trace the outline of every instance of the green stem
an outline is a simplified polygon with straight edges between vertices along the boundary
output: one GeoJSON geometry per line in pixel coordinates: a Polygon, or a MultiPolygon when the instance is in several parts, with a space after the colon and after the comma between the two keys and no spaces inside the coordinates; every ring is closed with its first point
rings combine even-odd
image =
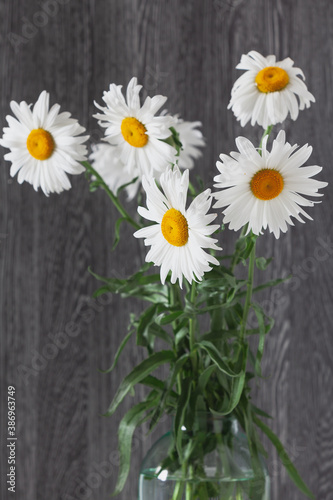
{"type": "MultiPolygon", "coordinates": [[[[273,127],[273,125],[269,125],[265,131],[264,132],[261,138],[258,150],[261,156],[262,151],[262,147],[263,141],[265,137],[270,135],[272,131],[273,127]]],[[[231,268],[230,267],[232,274],[233,272],[235,267],[238,263],[238,257],[240,252],[239,248],[238,250],[236,250],[232,259],[231,268]]],[[[248,227],[247,223],[242,229],[239,239],[239,240],[243,237],[245,236],[248,227]]]]}
{"type": "Polygon", "coordinates": [[[191,182],[190,180],[189,183],[189,189],[190,193],[192,196],[196,196],[197,192],[196,194],[196,190],[195,188],[191,182]]]}
{"type": "Polygon", "coordinates": [[[191,482],[188,481],[186,484],[186,500],[193,500],[192,493],[193,488],[191,487],[193,486],[191,482]]]}
{"type": "MultiPolygon", "coordinates": [[[[238,257],[240,252],[240,248],[236,249],[238,250],[235,250],[232,260],[231,267],[231,271],[233,274],[235,266],[238,264],[238,257]]],[[[244,225],[246,226],[243,226],[238,240],[242,239],[245,235],[248,227],[248,224],[244,225]]]]}
{"type": "MultiPolygon", "coordinates": [[[[174,284],[170,284],[170,304],[171,308],[175,307],[178,304],[181,309],[182,305],[181,302],[180,291],[178,283],[174,284]]],[[[181,391],[181,373],[178,373],[177,378],[177,386],[178,392],[180,395],[181,391]]],[[[176,320],[172,322],[172,326],[174,333],[177,329],[178,325],[178,321],[176,320]]],[[[174,343],[174,347],[175,353],[177,355],[176,345],[174,343]]]]}
{"type": "Polygon", "coordinates": [[[273,125],[269,125],[265,131],[264,132],[261,138],[259,146],[259,151],[261,155],[261,153],[263,141],[265,137],[270,135],[273,128],[273,125]]]}
{"type": "Polygon", "coordinates": [[[90,174],[94,176],[101,185],[109,197],[116,208],[123,217],[136,229],[140,229],[142,227],[136,222],[135,222],[126,210],[122,205],[119,200],[110,189],[107,185],[103,179],[91,165],[88,161],[82,162],[82,164],[87,170],[90,174]]]}
{"type": "Polygon", "coordinates": [[[172,496],[172,500],[181,500],[182,498],[183,493],[184,489],[184,484],[186,484],[182,481],[178,481],[175,486],[175,488],[172,496]]]}
{"type": "Polygon", "coordinates": [[[181,500],[184,491],[185,483],[186,485],[186,491],[185,489],[186,496],[186,500],[190,499],[191,500],[192,500],[192,496],[188,497],[188,489],[189,483],[184,479],[187,478],[187,470],[188,464],[186,460],[182,465],[182,470],[183,480],[181,480],[176,483],[172,498],[172,500],[181,500]]]}
{"type": "Polygon", "coordinates": [[[243,494],[241,486],[238,484],[237,483],[236,490],[237,488],[236,495],[236,500],[243,500],[243,494]]]}
{"type": "Polygon", "coordinates": [[[248,315],[252,298],[253,284],[254,270],[255,256],[256,242],[256,238],[255,240],[250,255],[248,272],[247,289],[244,307],[240,336],[241,337],[241,341],[243,344],[245,337],[245,333],[247,322],[248,315]]]}
{"type": "Polygon", "coordinates": [[[190,467],[186,461],[183,468],[184,477],[188,478],[187,479],[186,484],[186,492],[185,500],[193,500],[193,491],[194,485],[191,481],[191,480],[193,476],[193,468],[190,464],[190,467]]]}
{"type": "MultiPolygon", "coordinates": [[[[191,317],[189,321],[189,340],[191,357],[194,374],[196,372],[197,366],[197,357],[195,351],[194,353],[195,338],[195,334],[196,318],[192,317],[191,317]]],[[[191,304],[194,305],[196,294],[196,283],[193,279],[192,283],[190,299],[191,304]]]]}
{"type": "MultiPolygon", "coordinates": [[[[244,308],[243,315],[241,330],[241,341],[244,341],[248,315],[251,302],[252,298],[253,282],[255,255],[256,239],[255,239],[253,247],[250,254],[250,257],[248,273],[247,290],[244,308]]],[[[262,144],[265,137],[270,135],[271,131],[272,131],[273,125],[269,125],[263,134],[260,143],[259,147],[259,151],[260,155],[262,151],[262,144]]],[[[242,232],[246,227],[248,226],[244,226],[242,232]]]]}

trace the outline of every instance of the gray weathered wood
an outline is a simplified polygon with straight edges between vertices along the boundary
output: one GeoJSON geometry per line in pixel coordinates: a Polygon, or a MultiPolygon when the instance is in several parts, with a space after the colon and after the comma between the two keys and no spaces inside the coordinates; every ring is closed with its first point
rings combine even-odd
{"type": "MultiPolygon", "coordinates": [[[[264,379],[254,395],[258,404],[275,417],[273,426],[318,500],[332,500],[333,436],[332,250],[321,259],[319,238],[332,238],[332,91],[333,3],[329,0],[213,0],[209,1],[143,0],[49,0],[41,1],[0,1],[1,45],[1,128],[11,100],[34,102],[42,89],[48,89],[52,99],[78,118],[97,142],[102,134],[92,116],[94,99],[101,102],[102,91],[112,82],[125,85],[134,74],[144,86],[143,95],[159,93],[169,96],[167,108],[189,120],[201,120],[208,145],[196,168],[210,187],[218,154],[233,151],[235,137],[242,134],[258,142],[260,128],[242,130],[227,107],[236,72],[235,67],[242,53],[255,49],[264,54],[275,53],[279,59],[290,56],[306,75],[308,85],[318,102],[302,113],[298,122],[285,124],[290,143],[310,143],[315,148],[310,162],[325,166],[322,178],[330,182],[322,204],[311,210],[315,221],[293,228],[278,241],[267,235],[259,245],[261,254],[274,257],[273,277],[295,270],[296,280],[261,298],[277,321],[265,351],[264,379]]],[[[89,299],[97,284],[87,271],[88,265],[101,275],[128,275],[144,260],[144,250],[128,229],[117,253],[110,253],[116,216],[103,192],[89,194],[84,176],[72,179],[73,190],[50,198],[9,177],[9,164],[1,158],[0,210],[1,302],[1,434],[5,438],[7,385],[17,387],[17,499],[79,500],[109,498],[117,474],[116,425],[132,401],[127,401],[112,419],[101,417],[120,381],[143,353],[131,342],[126,356],[112,375],[101,375],[97,368],[107,368],[126,328],[128,314],[141,305],[113,298],[107,306],[89,299]],[[37,367],[37,354],[51,358],[23,377],[24,368],[37,367]],[[69,342],[55,351],[53,338],[69,342]]],[[[278,464],[276,454],[270,449],[269,468],[273,478],[272,500],[303,498],[278,464]]],[[[132,472],[121,499],[136,498],[138,464],[158,431],[151,438],[137,437],[132,472]]],[[[1,499],[11,498],[6,489],[6,448],[3,440],[1,454],[1,499]]],[[[224,232],[222,246],[229,249],[234,235],[224,232]]]]}

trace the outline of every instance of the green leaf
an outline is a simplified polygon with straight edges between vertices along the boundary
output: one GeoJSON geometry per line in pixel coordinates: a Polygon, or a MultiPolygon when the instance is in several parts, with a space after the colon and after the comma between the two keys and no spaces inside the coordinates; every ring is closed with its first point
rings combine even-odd
{"type": "Polygon", "coordinates": [[[114,241],[112,247],[112,251],[116,248],[120,240],[120,227],[122,223],[123,222],[127,220],[125,217],[118,218],[115,225],[115,236],[114,241]]]}
{"type": "Polygon", "coordinates": [[[184,314],[184,311],[182,310],[178,310],[162,316],[158,321],[160,325],[166,325],[171,323],[176,320],[181,318],[184,314]]]}
{"type": "Polygon", "coordinates": [[[149,325],[149,334],[153,335],[163,340],[168,344],[171,346],[173,346],[173,341],[170,335],[161,327],[155,323],[153,323],[149,325]]]}
{"type": "Polygon", "coordinates": [[[144,263],[139,270],[139,271],[127,279],[107,278],[103,276],[99,275],[91,270],[91,268],[89,268],[89,272],[98,280],[110,285],[116,282],[123,284],[127,283],[129,281],[135,281],[141,284],[142,282],[142,277],[147,278],[149,283],[153,277],[155,281],[155,276],[159,276],[157,275],[152,275],[144,276],[145,273],[152,267],[152,263],[144,263]]]}
{"type": "Polygon", "coordinates": [[[187,408],[191,394],[192,379],[188,378],[181,380],[181,394],[180,394],[175,417],[174,422],[175,442],[179,457],[183,457],[182,440],[182,427],[184,423],[187,408]]]}
{"type": "Polygon", "coordinates": [[[272,416],[262,410],[256,406],[252,404],[252,408],[255,413],[265,418],[272,419],[272,416]]]}
{"type": "Polygon", "coordinates": [[[89,188],[90,192],[95,192],[101,184],[100,181],[91,181],[89,185],[89,188]]]}
{"type": "Polygon", "coordinates": [[[253,419],[256,424],[266,435],[270,440],[275,447],[281,460],[289,475],[299,489],[303,493],[310,499],[315,500],[315,497],[306,485],[299,474],[288,455],[279,439],[272,430],[259,419],[254,415],[253,419]]]}
{"type": "Polygon", "coordinates": [[[229,330],[237,330],[241,327],[240,326],[243,316],[243,308],[241,304],[237,303],[225,311],[224,319],[225,319],[227,325],[229,330]]]}
{"type": "Polygon", "coordinates": [[[137,344],[143,346],[141,345],[146,345],[146,341],[144,339],[145,334],[148,327],[153,321],[159,304],[153,304],[153,305],[147,308],[141,315],[138,322],[137,337],[137,344]]]}
{"type": "Polygon", "coordinates": [[[127,187],[135,183],[138,179],[138,177],[136,177],[129,182],[120,186],[117,190],[117,194],[116,192],[117,198],[121,192],[122,191],[127,187]]]}
{"type": "Polygon", "coordinates": [[[105,415],[106,416],[111,416],[116,410],[125,397],[136,384],[139,383],[161,365],[167,363],[175,362],[175,354],[171,351],[160,351],[152,355],[134,368],[131,373],[124,378],[119,387],[105,415]]]}
{"type": "Polygon", "coordinates": [[[206,412],[207,410],[206,401],[205,403],[205,398],[201,395],[199,394],[197,397],[196,403],[196,407],[195,411],[198,412],[206,412]]]}
{"type": "Polygon", "coordinates": [[[140,383],[147,386],[152,388],[161,392],[165,389],[165,383],[161,380],[151,375],[149,375],[143,379],[140,383]]]}
{"type": "Polygon", "coordinates": [[[235,277],[226,273],[220,275],[220,273],[216,271],[209,272],[214,274],[207,279],[206,279],[199,284],[198,288],[204,290],[208,289],[208,290],[212,289],[213,291],[223,289],[227,287],[234,288],[237,286],[237,281],[235,277]]]}
{"type": "Polygon", "coordinates": [[[163,413],[166,404],[170,395],[173,391],[173,387],[176,381],[177,376],[180,372],[182,368],[185,363],[189,358],[189,354],[187,353],[179,357],[173,367],[172,372],[169,377],[169,381],[165,390],[164,390],[159,403],[156,408],[153,414],[150,426],[151,431],[157,424],[163,413]]]}
{"type": "Polygon", "coordinates": [[[239,239],[236,245],[236,250],[237,254],[239,251],[238,260],[236,261],[240,261],[245,265],[246,265],[246,261],[251,253],[252,250],[257,238],[258,237],[251,232],[244,236],[245,237],[239,239]]]}
{"type": "MultiPolygon", "coordinates": [[[[145,275],[146,271],[150,269],[152,265],[151,263],[145,263],[138,272],[127,279],[111,278],[106,278],[94,273],[89,267],[88,269],[91,274],[98,280],[102,281],[106,286],[102,288],[105,291],[119,294],[123,297],[130,297],[134,296],[154,303],[162,303],[168,306],[168,297],[167,293],[168,289],[167,285],[161,285],[159,274],[145,275]]],[[[101,292],[98,290],[94,295],[95,297],[101,292]]]]}
{"type": "Polygon", "coordinates": [[[212,413],[216,413],[219,415],[227,415],[231,413],[235,409],[239,402],[244,388],[246,373],[247,356],[248,346],[243,346],[242,349],[241,369],[240,376],[236,378],[232,378],[231,380],[229,397],[222,406],[222,408],[217,412],[212,411],[212,413]]]}
{"type": "Polygon", "coordinates": [[[241,403],[243,406],[241,420],[243,420],[245,432],[246,432],[251,458],[252,467],[254,472],[255,479],[250,484],[249,498],[256,500],[262,500],[265,489],[265,475],[259,454],[264,452],[253,423],[253,415],[247,398],[243,396],[241,403]]]}
{"type": "Polygon", "coordinates": [[[255,293],[263,290],[267,288],[276,286],[285,282],[289,280],[292,276],[293,275],[289,275],[285,278],[283,278],[271,280],[263,284],[258,286],[253,289],[253,293],[255,293]]]}
{"type": "Polygon", "coordinates": [[[124,488],[130,469],[131,451],[133,434],[137,426],[149,418],[150,415],[144,415],[146,411],[153,407],[156,403],[156,399],[147,400],[147,401],[139,403],[130,409],[121,420],[118,430],[118,436],[120,460],[117,483],[112,496],[118,495],[124,488]]]}
{"type": "Polygon", "coordinates": [[[222,329],[222,328],[217,330],[213,330],[202,335],[201,339],[209,341],[213,343],[217,341],[221,341],[226,339],[227,338],[232,338],[237,337],[241,334],[239,330],[230,330],[222,329]]]}
{"type": "Polygon", "coordinates": [[[265,259],[267,258],[261,257],[257,257],[255,263],[256,263],[256,267],[260,270],[265,270],[273,259],[274,258],[265,259]]]}
{"type": "Polygon", "coordinates": [[[114,360],[110,368],[106,370],[98,370],[102,373],[107,374],[105,373],[109,373],[113,370],[117,363],[119,358],[122,351],[126,345],[128,341],[134,332],[136,330],[130,330],[121,343],[118,349],[114,358],[114,360]]]}
{"type": "Polygon", "coordinates": [[[170,127],[171,136],[170,136],[166,139],[162,139],[162,142],[164,142],[170,145],[176,149],[177,153],[176,157],[177,156],[179,156],[180,151],[183,149],[181,141],[179,139],[179,134],[175,129],[174,127],[170,127]]]}
{"type": "Polygon", "coordinates": [[[94,298],[97,298],[102,295],[106,293],[110,293],[110,288],[106,285],[105,285],[101,287],[94,292],[93,295],[94,298]]]}
{"type": "Polygon", "coordinates": [[[173,332],[175,333],[175,345],[177,349],[180,343],[187,335],[189,330],[188,329],[188,324],[184,325],[186,326],[180,326],[179,330],[177,332],[173,332]]]}
{"type": "Polygon", "coordinates": [[[226,358],[221,356],[220,352],[217,349],[211,342],[207,341],[199,341],[195,346],[206,351],[210,358],[216,365],[220,370],[226,374],[231,377],[236,377],[240,375],[240,373],[235,373],[230,367],[227,362],[226,358]]]}
{"type": "MultiPolygon", "coordinates": [[[[240,336],[240,329],[234,329],[230,330],[222,329],[217,330],[213,330],[202,335],[202,340],[207,340],[213,343],[217,341],[239,338],[240,336]]],[[[260,333],[259,328],[254,328],[252,329],[246,329],[245,332],[246,336],[256,335],[260,333]]],[[[267,334],[272,328],[273,319],[271,318],[271,322],[265,325],[265,334],[267,334]]]]}
{"type": "Polygon", "coordinates": [[[265,328],[265,315],[264,311],[260,307],[255,304],[252,304],[252,308],[254,309],[257,319],[259,328],[259,342],[256,356],[255,365],[255,371],[258,376],[261,376],[261,361],[263,356],[265,337],[266,333],[265,328]]]}
{"type": "Polygon", "coordinates": [[[230,413],[235,409],[239,402],[243,391],[246,377],[246,370],[247,360],[248,346],[246,345],[242,347],[241,356],[242,356],[241,363],[241,369],[240,376],[236,378],[231,378],[231,384],[229,404],[224,410],[224,414],[226,415],[230,413]]]}
{"type": "Polygon", "coordinates": [[[205,390],[207,384],[214,371],[216,370],[216,366],[217,365],[213,364],[209,366],[201,373],[201,374],[198,381],[198,389],[201,394],[203,394],[205,390]]]}

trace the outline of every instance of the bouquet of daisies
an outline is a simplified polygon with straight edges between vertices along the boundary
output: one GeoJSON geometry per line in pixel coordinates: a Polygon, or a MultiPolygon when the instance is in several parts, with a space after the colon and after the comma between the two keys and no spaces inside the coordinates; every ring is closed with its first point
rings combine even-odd
{"type": "MultiPolygon", "coordinates": [[[[234,416],[246,432],[254,469],[262,469],[261,454],[265,453],[258,435],[258,428],[266,434],[281,455],[287,456],[279,439],[263,421],[267,415],[253,404],[250,397],[251,379],[261,376],[261,364],[266,336],[274,322],[253,298],[256,292],[281,283],[279,279],[254,287],[254,269],[266,269],[271,259],[256,256],[256,239],[267,229],[277,238],[296,220],[312,219],[304,209],[313,206],[326,183],[312,178],[322,170],[318,165],[304,166],[311,154],[312,148],[306,144],[302,147],[288,143],[283,129],[272,134],[273,126],[282,123],[289,114],[294,121],[302,110],[315,100],[305,85],[303,72],[288,58],[277,62],[275,56],[264,57],[253,51],[242,57],[237,69],[245,70],[234,85],[229,106],[243,127],[248,123],[264,127],[260,144],[254,145],[243,136],[236,139],[236,151],[220,155],[215,178],[215,190],[201,190],[190,182],[189,174],[205,143],[197,122],[187,122],[162,110],[167,98],[159,95],[140,101],[140,86],[134,77],[129,83],[124,97],[121,86],[112,84],[103,96],[104,105],[95,104],[99,111],[95,116],[105,131],[105,142],[93,146],[88,163],[83,127],[57,104],[49,110],[49,94],[43,90],[33,108],[25,102],[9,104],[16,118],[9,116],[0,144],[11,151],[4,157],[12,163],[10,174],[17,177],[19,183],[26,181],[47,195],[69,189],[71,185],[67,174],[79,174],[85,171],[92,191],[103,188],[120,216],[115,226],[115,244],[119,241],[122,223],[133,226],[133,237],[142,239],[148,250],[143,266],[127,279],[93,275],[103,283],[96,296],[109,291],[125,297],[135,297],[147,303],[147,308],[138,316],[131,315],[128,330],[121,341],[109,372],[114,369],[132,335],[136,335],[136,344],[146,350],[146,357],[122,381],[106,413],[110,417],[138,383],[147,386],[147,398],[132,407],[122,420],[119,427],[120,468],[116,492],[122,491],[129,471],[132,436],[137,426],[148,421],[152,429],[165,414],[174,414],[174,440],[166,459],[172,468],[199,470],[204,456],[208,451],[207,442],[193,432],[196,412],[201,411],[216,416],[234,416]],[[224,255],[221,245],[226,223],[231,230],[240,231],[233,254],[224,255]],[[129,213],[125,203],[144,193],[146,206],[139,206],[135,215],[129,213]],[[217,213],[210,213],[212,209],[223,209],[223,225],[216,223],[217,213]],[[168,368],[166,379],[153,374],[165,364],[168,368]],[[257,320],[256,326],[249,326],[248,318],[251,309],[257,320]],[[248,340],[257,334],[259,340],[256,350],[248,340]],[[246,276],[240,280],[238,266],[246,270],[246,276]],[[184,438],[183,428],[190,432],[191,439],[184,438]]],[[[295,484],[310,498],[314,498],[288,458],[283,462],[295,484]]],[[[213,492],[194,485],[186,487],[186,499],[209,498],[213,492]]],[[[172,498],[181,500],[183,493],[180,483],[175,486],[172,498]]],[[[258,489],[248,495],[251,500],[263,497],[258,489]]]]}

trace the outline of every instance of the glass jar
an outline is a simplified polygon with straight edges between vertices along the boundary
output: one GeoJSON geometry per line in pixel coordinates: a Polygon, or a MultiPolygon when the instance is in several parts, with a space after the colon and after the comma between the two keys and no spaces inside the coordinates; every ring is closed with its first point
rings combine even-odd
{"type": "Polygon", "coordinates": [[[151,447],[143,461],[140,473],[139,484],[139,500],[270,500],[270,480],[262,460],[260,458],[260,472],[254,473],[247,437],[234,417],[216,417],[204,412],[195,416],[193,429],[189,432],[184,426],[181,439],[183,452],[183,459],[179,460],[173,432],[169,432],[162,437],[151,447]]]}

